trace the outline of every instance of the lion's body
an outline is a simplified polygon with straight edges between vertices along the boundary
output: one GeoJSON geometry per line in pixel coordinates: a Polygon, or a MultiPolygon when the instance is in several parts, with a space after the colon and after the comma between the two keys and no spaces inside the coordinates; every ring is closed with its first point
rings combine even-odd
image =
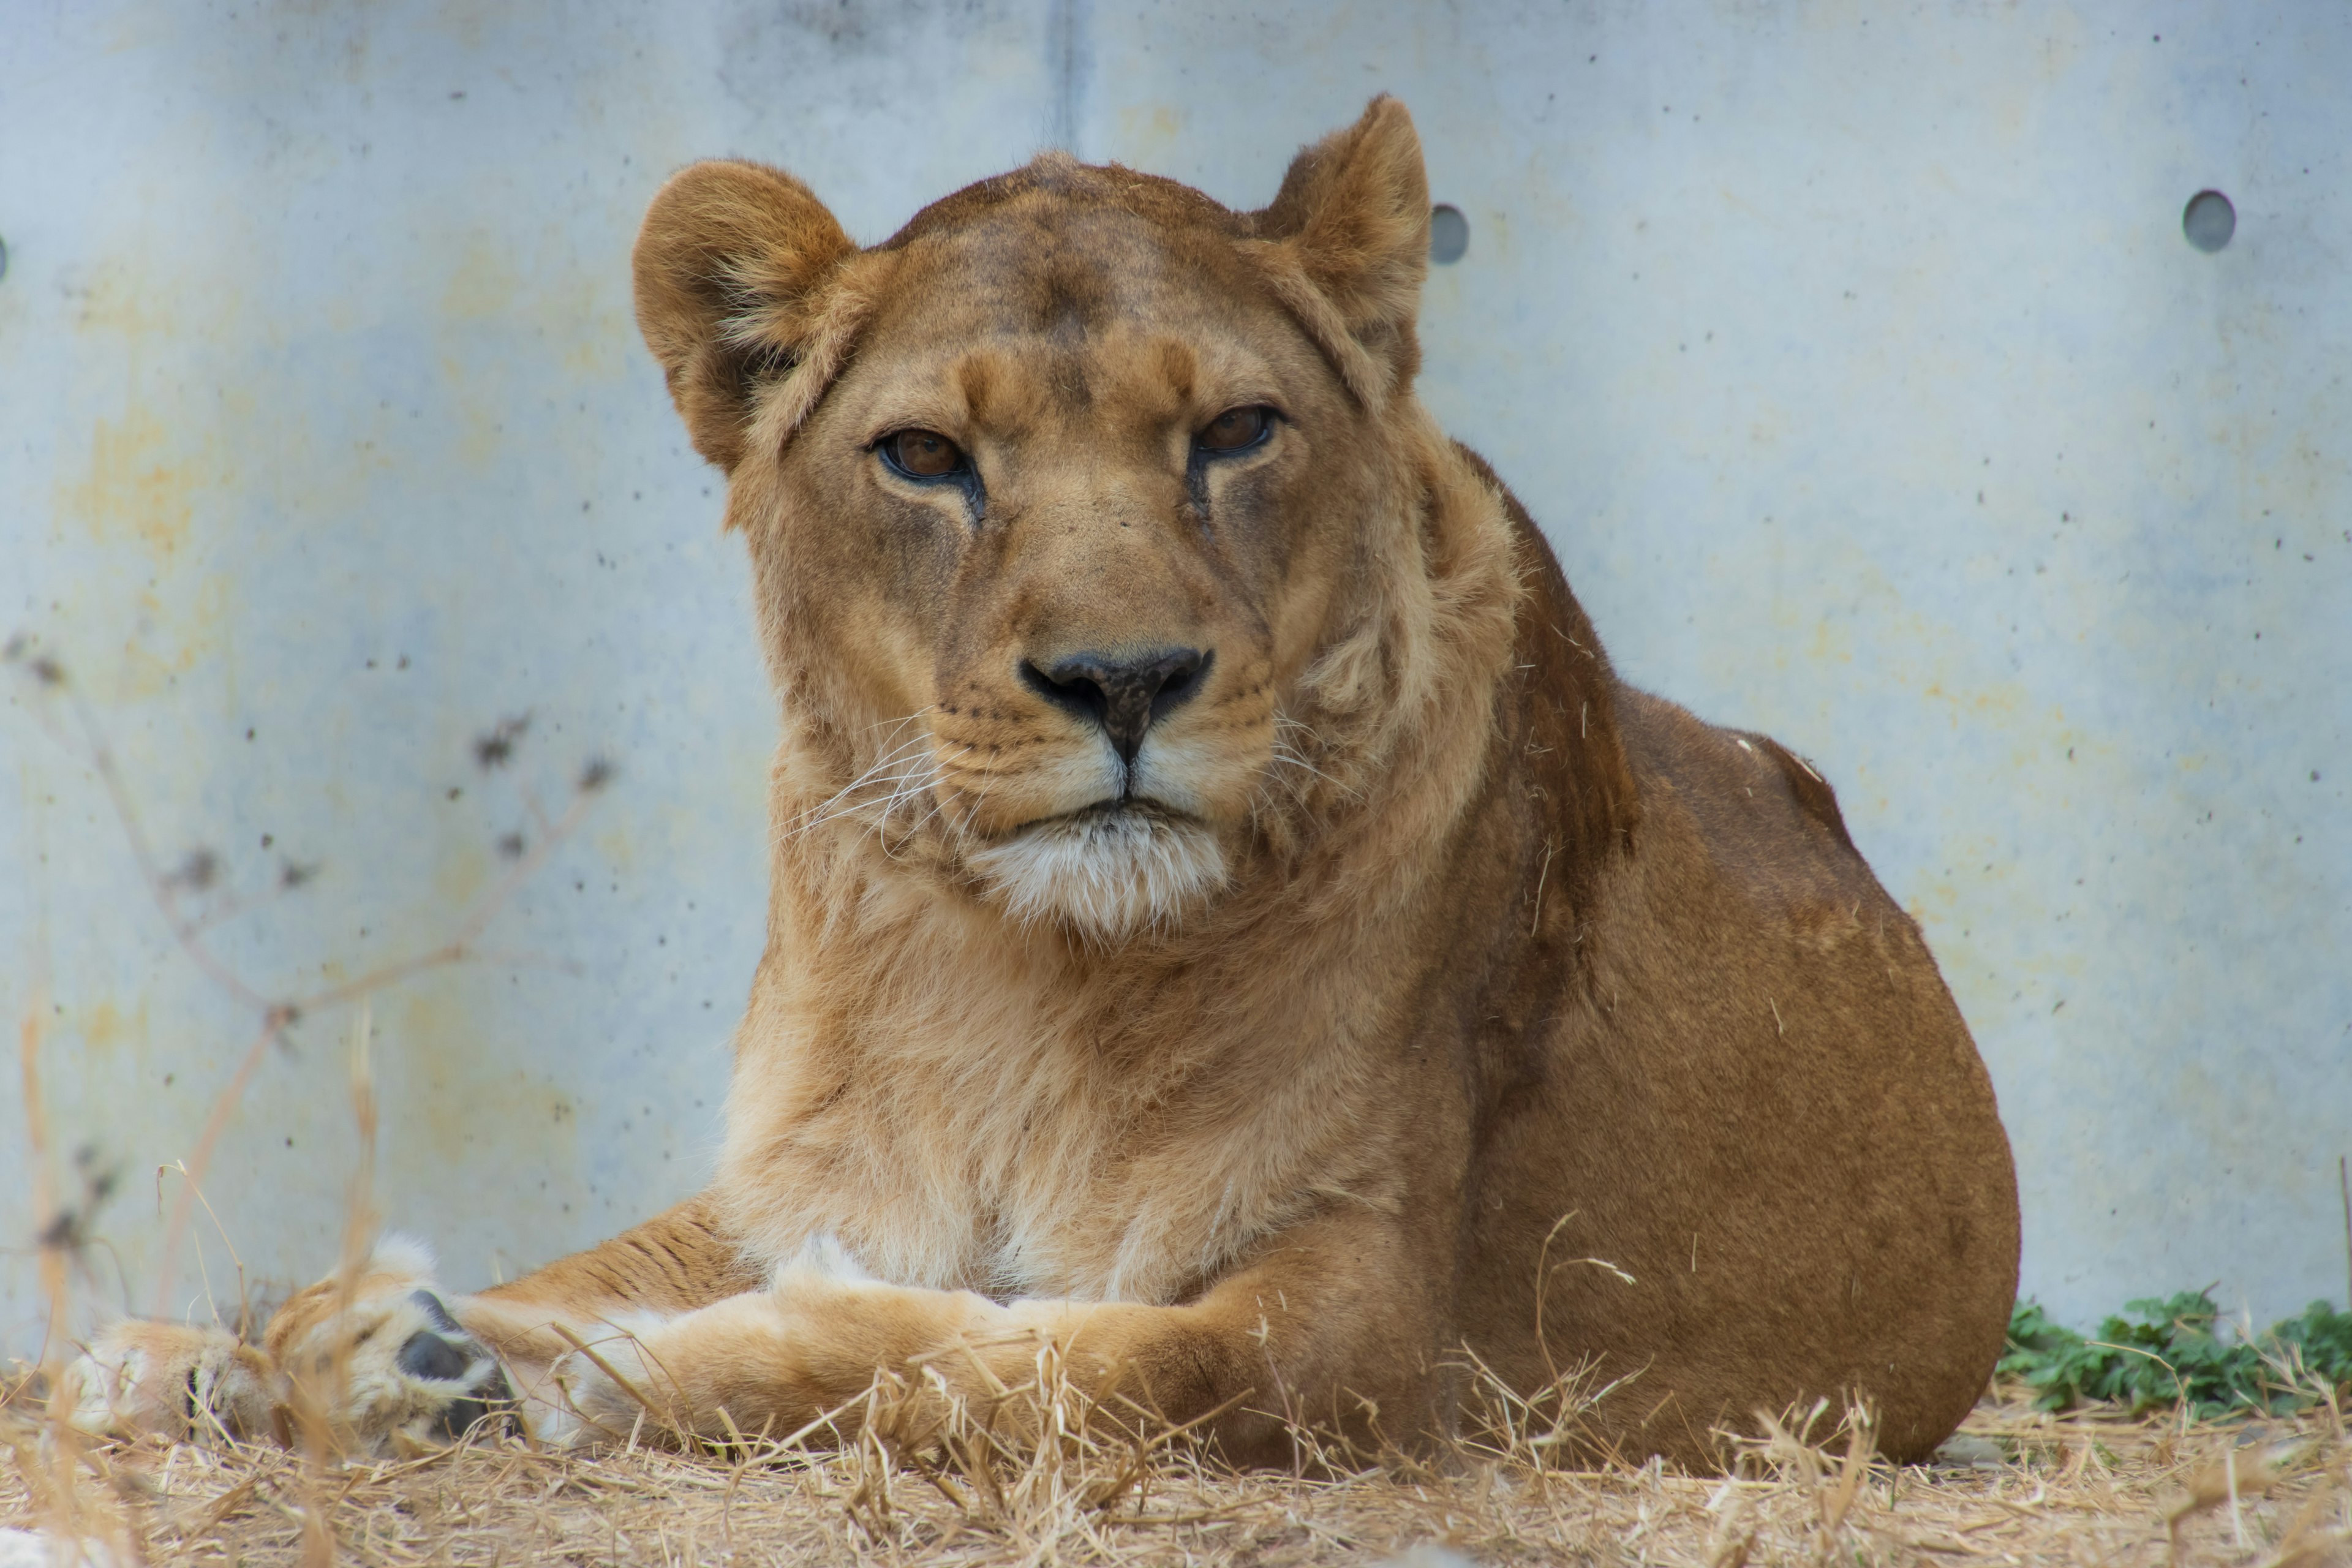
{"type": "Polygon", "coordinates": [[[1523,1006],[1550,1009],[1559,1021],[1494,1083],[1466,1206],[1475,1215],[1461,1290],[1463,1336],[1512,1381],[1528,1387],[1581,1357],[1605,1376],[1641,1373],[1593,1412],[1592,1425],[1632,1454],[1660,1449],[1689,1462],[1718,1452],[1711,1430],[1814,1396],[1866,1394],[1878,1409],[1880,1447],[1896,1457],[1921,1457],[1955,1426],[1981,1392],[2015,1296],[2018,1237],[2014,1173],[1987,1075],[1919,933],[1853,849],[1828,785],[1771,741],[1706,726],[1667,702],[1619,686],[1612,707],[1640,807],[1631,849],[1594,879],[1577,928],[1528,956],[1536,973],[1569,967],[1576,978],[1558,993],[1531,987],[1523,1006]],[[1534,1266],[1549,1237],[1553,1283],[1542,1307],[1549,1350],[1534,1340],[1534,1266]]]}
{"type": "MultiPolygon", "coordinates": [[[[617,1359],[682,1430],[793,1428],[883,1372],[930,1365],[948,1382],[1013,1373],[1045,1335],[1090,1376],[1129,1376],[1174,1420],[1210,1413],[1234,1458],[1280,1458],[1291,1419],[1408,1441],[1453,1423],[1468,1352],[1524,1390],[1580,1366],[1621,1384],[1585,1420],[1591,1445],[1711,1463],[1717,1427],[1804,1399],[1867,1396],[1888,1453],[1918,1455],[1951,1430],[1990,1370],[2016,1279],[2014,1180],[1988,1079],[1922,941],[1853,848],[1827,785],[1772,742],[1718,730],[1619,684],[1537,529],[1476,458],[1439,434],[1410,395],[1426,196],[1409,121],[1389,102],[1301,161],[1266,213],[1234,215],[1167,182],[1051,159],[939,204],[887,246],[858,252],[795,183],[740,164],[689,170],[658,201],[638,251],[640,317],[698,447],[730,473],[730,520],[747,534],[786,730],[773,774],[770,938],[739,1036],[724,1151],[706,1194],[612,1243],[457,1306],[467,1331],[496,1347],[558,1434],[630,1424],[617,1359]],[[919,475],[879,452],[910,428],[963,464],[919,475]],[[1263,406],[1249,444],[1204,447],[1198,432],[1263,406]],[[627,1331],[592,1368],[567,1352],[602,1323],[627,1331]]],[[[317,1296],[272,1334],[278,1351],[350,1316],[317,1296]]]]}

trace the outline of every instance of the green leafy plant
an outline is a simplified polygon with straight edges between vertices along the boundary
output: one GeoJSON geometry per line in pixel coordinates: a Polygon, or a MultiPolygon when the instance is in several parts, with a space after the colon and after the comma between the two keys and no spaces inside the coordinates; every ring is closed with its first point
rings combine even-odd
{"type": "Polygon", "coordinates": [[[2091,1402],[2123,1404],[2137,1411],[2186,1405],[2194,1415],[2208,1419],[2232,1415],[2284,1414],[2315,1402],[2324,1387],[2352,1386],[2352,1312],[2336,1311],[2321,1300],[2255,1338],[2223,1337],[2220,1310],[2206,1290],[2128,1301],[2122,1315],[2106,1318],[2095,1337],[2085,1337],[2052,1320],[2037,1301],[2018,1302],[1998,1372],[2034,1388],[2037,1406],[2056,1412],[2091,1402]]]}
{"type": "Polygon", "coordinates": [[[2285,1320],[2273,1326],[2268,1336],[2284,1354],[2288,1354],[2303,1367],[2341,1390],[2352,1385],[2352,1310],[2335,1311],[2324,1301],[2314,1301],[2301,1317],[2285,1320]]]}

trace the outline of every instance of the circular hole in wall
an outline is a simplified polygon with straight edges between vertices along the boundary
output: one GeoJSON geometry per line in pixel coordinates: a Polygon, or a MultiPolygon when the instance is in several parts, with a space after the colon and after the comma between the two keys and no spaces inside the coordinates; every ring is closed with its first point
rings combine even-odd
{"type": "Polygon", "coordinates": [[[2231,242],[2236,225],[2234,207],[2227,196],[2216,190],[2208,189],[2199,193],[2190,199],[2184,209],[2182,225],[2185,237],[2195,248],[2209,254],[2220,251],[2231,242]]]}
{"type": "Polygon", "coordinates": [[[1438,205],[1432,209],[1429,247],[1430,260],[1440,265],[1450,265],[1459,261],[1466,252],[1469,240],[1469,229],[1466,218],[1457,208],[1450,205],[1438,205]]]}

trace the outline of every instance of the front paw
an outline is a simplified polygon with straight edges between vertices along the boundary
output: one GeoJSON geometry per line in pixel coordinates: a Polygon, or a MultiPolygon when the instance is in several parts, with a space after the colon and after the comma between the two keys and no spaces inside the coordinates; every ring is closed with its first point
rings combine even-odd
{"type": "Polygon", "coordinates": [[[288,1384],[288,1402],[297,1426],[323,1427],[334,1445],[347,1452],[400,1456],[444,1446],[476,1429],[505,1429],[513,1418],[514,1391],[496,1353],[466,1330],[432,1284],[430,1255],[415,1244],[390,1237],[355,1275],[321,1281],[295,1295],[270,1321],[265,1342],[288,1384]]]}
{"type": "Polygon", "coordinates": [[[84,1432],[114,1438],[152,1434],[176,1441],[238,1441],[269,1434],[278,1387],[274,1370],[265,1353],[219,1329],[128,1320],[108,1327],[66,1373],[74,1392],[72,1424],[84,1432]]]}
{"type": "Polygon", "coordinates": [[[516,1404],[513,1389],[496,1353],[464,1329],[437,1294],[421,1286],[362,1300],[314,1323],[280,1354],[296,1386],[295,1408],[325,1419],[341,1447],[380,1455],[404,1455],[446,1446],[477,1430],[508,1430],[516,1404]]]}
{"type": "Polygon", "coordinates": [[[428,1321],[403,1336],[393,1357],[394,1370],[415,1390],[429,1395],[430,1409],[415,1415],[408,1425],[395,1429],[412,1446],[425,1446],[429,1440],[456,1441],[475,1431],[503,1432],[511,1429],[517,1403],[514,1390],[499,1358],[488,1346],[464,1330],[437,1296],[422,1289],[411,1292],[407,1301],[428,1321]]]}

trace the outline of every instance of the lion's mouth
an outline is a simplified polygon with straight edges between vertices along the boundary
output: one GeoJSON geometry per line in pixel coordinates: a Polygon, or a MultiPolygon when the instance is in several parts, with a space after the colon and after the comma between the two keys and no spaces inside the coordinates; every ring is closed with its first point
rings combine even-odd
{"type": "Polygon", "coordinates": [[[1150,796],[1108,796],[1073,810],[1029,821],[1014,830],[1013,837],[1059,826],[1077,826],[1129,821],[1150,825],[1206,826],[1198,818],[1150,796]]]}
{"type": "Polygon", "coordinates": [[[1053,920],[1097,939],[1118,940],[1148,929],[1167,929],[1201,904],[1227,881],[1227,863],[1217,836],[1206,823],[1148,797],[1116,797],[1034,822],[971,856],[969,863],[990,883],[1006,912],[1024,923],[1053,920]]]}

